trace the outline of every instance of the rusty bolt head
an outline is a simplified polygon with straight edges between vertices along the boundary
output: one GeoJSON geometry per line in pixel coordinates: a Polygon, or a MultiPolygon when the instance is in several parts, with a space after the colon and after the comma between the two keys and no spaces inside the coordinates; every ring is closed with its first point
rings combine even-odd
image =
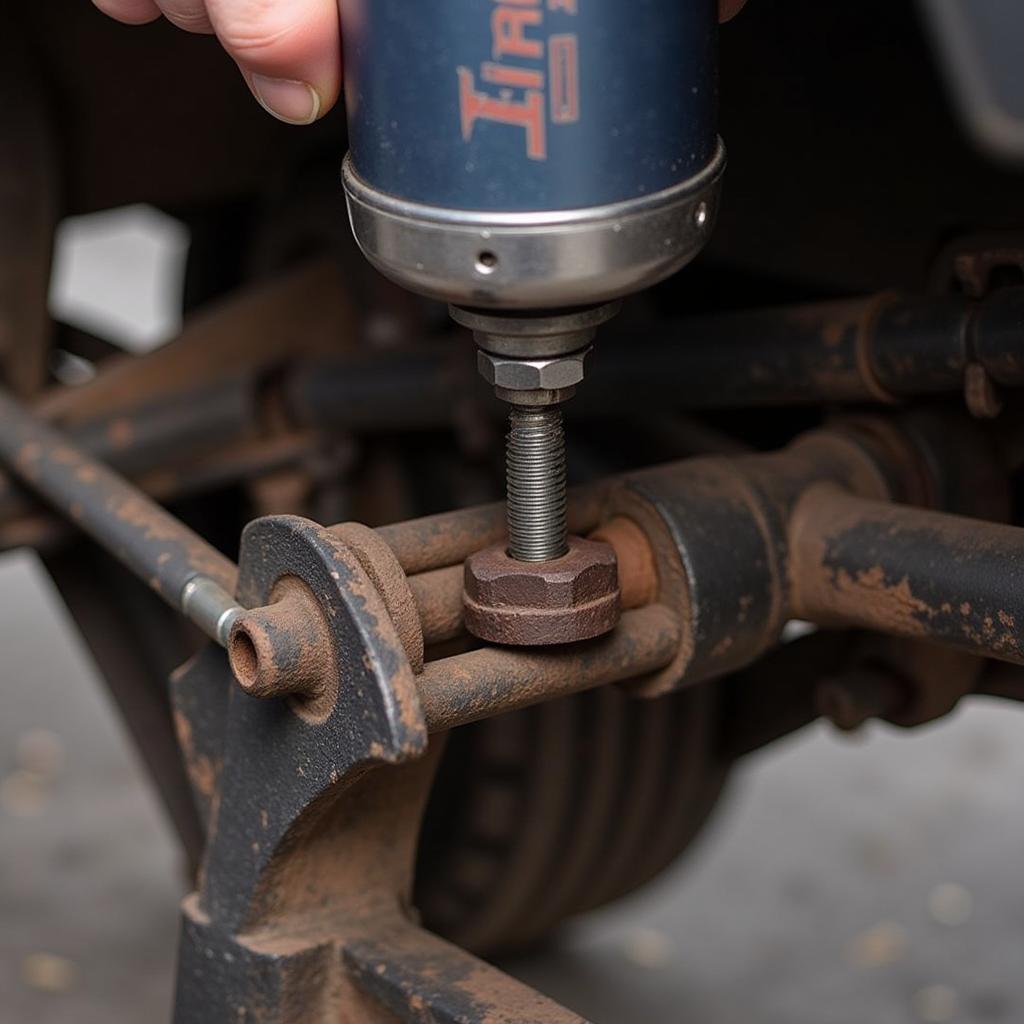
{"type": "Polygon", "coordinates": [[[501,544],[472,555],[466,562],[464,582],[464,611],[466,628],[477,637],[493,643],[521,646],[542,646],[574,642],[600,636],[614,628],[619,618],[620,602],[616,556],[610,545],[571,537],[567,555],[548,562],[522,562],[512,559],[501,544]]]}
{"type": "Polygon", "coordinates": [[[590,350],[585,349],[568,354],[538,359],[519,359],[496,355],[483,351],[478,352],[478,366],[481,374],[490,384],[505,391],[563,390],[574,387],[584,380],[584,361],[590,350]]]}

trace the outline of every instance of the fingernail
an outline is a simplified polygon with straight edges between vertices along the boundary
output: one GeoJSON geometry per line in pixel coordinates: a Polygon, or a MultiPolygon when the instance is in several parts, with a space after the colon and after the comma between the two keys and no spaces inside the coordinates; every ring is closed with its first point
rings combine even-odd
{"type": "Polygon", "coordinates": [[[252,75],[252,87],[257,99],[269,113],[283,122],[295,125],[307,125],[317,120],[320,113],[321,103],[319,95],[313,87],[305,82],[272,78],[260,75],[252,75]]]}

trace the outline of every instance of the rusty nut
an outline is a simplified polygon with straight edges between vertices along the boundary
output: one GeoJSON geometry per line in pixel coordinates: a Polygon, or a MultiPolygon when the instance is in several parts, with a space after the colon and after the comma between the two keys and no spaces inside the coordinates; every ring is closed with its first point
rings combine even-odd
{"type": "Polygon", "coordinates": [[[616,556],[609,544],[570,537],[568,554],[548,562],[521,562],[510,557],[503,545],[494,546],[472,555],[466,562],[464,581],[464,624],[470,633],[488,642],[516,646],[543,646],[575,642],[603,635],[615,627],[620,613],[620,596],[616,556]]]}
{"type": "Polygon", "coordinates": [[[575,387],[584,380],[584,362],[591,349],[584,350],[548,358],[532,359],[518,359],[492,354],[481,350],[478,354],[478,366],[481,374],[487,382],[505,391],[563,390],[575,387]]]}

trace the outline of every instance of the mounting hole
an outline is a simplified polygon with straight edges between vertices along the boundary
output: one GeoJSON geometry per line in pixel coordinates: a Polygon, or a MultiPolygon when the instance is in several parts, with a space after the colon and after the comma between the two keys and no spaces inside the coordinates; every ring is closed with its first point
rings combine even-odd
{"type": "Polygon", "coordinates": [[[230,664],[237,680],[246,691],[251,690],[257,682],[259,666],[259,657],[253,638],[243,629],[235,629],[230,637],[228,649],[230,664]]]}
{"type": "Polygon", "coordinates": [[[498,263],[498,258],[496,254],[490,251],[483,251],[478,254],[475,267],[477,273],[484,275],[491,275],[497,267],[498,263]]]}

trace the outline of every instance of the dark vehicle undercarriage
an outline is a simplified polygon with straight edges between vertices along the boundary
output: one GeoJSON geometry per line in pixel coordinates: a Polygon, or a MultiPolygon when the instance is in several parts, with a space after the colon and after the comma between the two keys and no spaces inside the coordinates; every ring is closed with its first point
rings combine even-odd
{"type": "MultiPolygon", "coordinates": [[[[581,1019],[478,959],[533,946],[570,917],[635,891],[680,857],[703,827],[738,759],[824,716],[849,731],[876,717],[908,728],[935,721],[975,694],[1024,700],[1024,531],[1019,498],[1024,442],[1024,170],[978,151],[959,121],[919,10],[910,3],[759,0],[721,34],[720,129],[730,154],[718,224],[696,264],[627,302],[597,340],[580,393],[568,404],[569,532],[607,550],[622,609],[614,628],[572,643],[492,643],[466,632],[465,561],[504,541],[503,407],[476,376],[474,342],[439,303],[415,297],[372,270],[353,242],[338,174],[346,128],[341,111],[300,132],[274,123],[255,106],[216,45],[158,25],[134,35],[76,0],[54,0],[13,10],[0,40],[0,463],[0,549],[37,548],[96,658],[185,848],[197,891],[184,902],[176,1015],[179,1021],[572,1021],[581,1019]],[[191,230],[182,335],[142,357],[47,315],[53,237],[62,219],[137,202],[152,203],[191,230]],[[96,376],[73,388],[53,379],[57,350],[88,360],[96,376]]],[[[539,603],[571,631],[596,601],[588,587],[550,572],[539,603]]],[[[474,608],[494,596],[477,573],[474,608]]]]}

